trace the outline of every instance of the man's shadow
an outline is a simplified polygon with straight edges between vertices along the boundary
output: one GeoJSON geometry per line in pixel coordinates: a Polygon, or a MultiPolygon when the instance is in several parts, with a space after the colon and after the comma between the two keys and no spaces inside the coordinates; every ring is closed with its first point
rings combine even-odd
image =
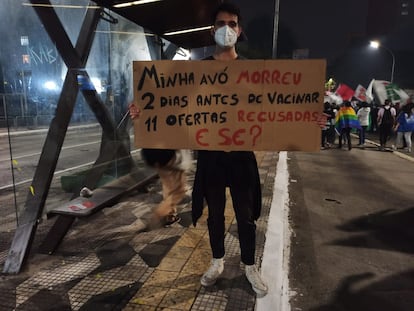
{"type": "Polygon", "coordinates": [[[370,248],[389,250],[402,252],[410,254],[414,254],[414,207],[412,207],[401,211],[397,211],[390,209],[366,215],[352,220],[337,227],[339,230],[350,232],[361,232],[360,235],[344,239],[335,240],[330,243],[332,245],[337,245],[357,247],[370,248]],[[371,242],[376,240],[378,243],[371,242]]]}
{"type": "Polygon", "coordinates": [[[384,279],[361,288],[355,290],[353,287],[357,287],[359,282],[363,282],[372,277],[372,273],[367,273],[349,276],[343,279],[330,302],[325,305],[312,308],[308,311],[399,311],[404,311],[413,310],[414,302],[414,270],[410,270],[399,274],[396,274],[384,279]]]}

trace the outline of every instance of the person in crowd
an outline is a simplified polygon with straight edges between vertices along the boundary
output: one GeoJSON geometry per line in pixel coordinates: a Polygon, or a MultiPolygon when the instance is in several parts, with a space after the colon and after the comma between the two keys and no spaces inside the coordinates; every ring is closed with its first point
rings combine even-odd
{"type": "Polygon", "coordinates": [[[370,122],[370,114],[371,110],[367,102],[362,102],[361,105],[360,109],[358,109],[357,114],[358,119],[361,126],[361,128],[358,132],[359,136],[359,145],[357,146],[364,146],[365,144],[365,140],[366,132],[370,122]]]}
{"type": "Polygon", "coordinates": [[[322,129],[321,145],[321,149],[330,148],[333,143],[332,140],[332,136],[335,137],[334,127],[335,113],[330,103],[329,102],[325,102],[324,104],[324,108],[323,113],[326,114],[327,118],[326,123],[322,129]]]}
{"type": "Polygon", "coordinates": [[[334,103],[332,103],[331,106],[334,118],[332,119],[331,120],[331,129],[329,133],[328,134],[327,140],[332,147],[335,143],[336,138],[337,134],[337,131],[335,130],[336,116],[339,110],[339,108],[338,104],[334,103]]]}
{"type": "Polygon", "coordinates": [[[371,112],[370,114],[371,124],[369,131],[372,133],[377,132],[378,128],[378,124],[377,122],[378,116],[378,112],[379,108],[377,104],[376,103],[372,103],[371,112]]]}
{"type": "Polygon", "coordinates": [[[389,99],[384,100],[384,106],[380,108],[378,112],[377,121],[379,128],[379,139],[380,143],[379,150],[383,151],[386,147],[386,144],[393,132],[392,130],[395,123],[396,113],[395,108],[391,107],[391,103],[389,99]]]}
{"type": "Polygon", "coordinates": [[[397,136],[395,145],[393,145],[393,149],[395,150],[403,144],[403,138],[405,138],[406,148],[406,152],[407,150],[410,154],[412,150],[412,142],[411,137],[414,130],[414,104],[405,104],[402,108],[396,119],[396,123],[393,130],[397,132],[397,136]]]}
{"type": "MultiPolygon", "coordinates": [[[[177,205],[185,199],[187,188],[186,173],[191,167],[191,154],[189,150],[154,149],[147,149],[141,149],[141,156],[145,163],[156,170],[161,181],[163,199],[154,211],[148,227],[152,229],[161,226],[170,225],[181,220],[177,212],[177,205]]],[[[129,111],[132,121],[140,117],[140,110],[132,102],[129,106],[129,111]]]]}
{"type": "Polygon", "coordinates": [[[341,106],[336,116],[336,128],[339,134],[339,141],[338,148],[342,148],[342,143],[345,136],[348,146],[348,150],[352,149],[351,135],[350,134],[353,128],[357,129],[361,129],[361,127],[354,109],[352,107],[350,101],[344,101],[341,106]]]}

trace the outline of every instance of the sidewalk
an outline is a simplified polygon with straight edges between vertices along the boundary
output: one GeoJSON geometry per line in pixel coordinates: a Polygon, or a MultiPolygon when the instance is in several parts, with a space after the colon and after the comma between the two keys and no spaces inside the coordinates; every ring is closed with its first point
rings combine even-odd
{"type": "MultiPolygon", "coordinates": [[[[150,211],[161,199],[161,187],[158,181],[149,193],[136,193],[124,198],[117,204],[85,219],[79,219],[72,227],[56,253],[50,256],[38,254],[36,251],[55,219],[46,220],[39,225],[30,257],[24,270],[19,275],[2,275],[0,286],[0,310],[183,310],[254,310],[256,301],[255,294],[245,276],[240,261],[240,254],[236,223],[230,199],[226,208],[226,246],[225,269],[223,274],[215,285],[207,289],[200,285],[200,278],[207,268],[211,258],[206,221],[206,211],[195,229],[191,223],[191,203],[181,204],[179,209],[181,221],[169,227],[146,232],[144,222],[150,211]]],[[[274,152],[258,152],[257,157],[263,190],[263,204],[262,215],[257,224],[257,264],[261,263],[273,190],[278,153],[274,152]]],[[[5,241],[11,241],[13,233],[1,233],[0,245],[6,245],[5,241]]],[[[0,263],[3,265],[8,249],[0,249],[0,263]]],[[[194,176],[193,171],[188,177],[191,186],[194,176]]]]}

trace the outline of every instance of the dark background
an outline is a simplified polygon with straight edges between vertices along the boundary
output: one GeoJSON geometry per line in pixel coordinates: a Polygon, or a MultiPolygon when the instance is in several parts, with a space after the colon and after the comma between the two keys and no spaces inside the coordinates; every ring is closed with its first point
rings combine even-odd
{"type": "MultiPolygon", "coordinates": [[[[414,15],[414,0],[349,0],[345,1],[331,0],[280,0],[277,52],[277,58],[292,58],[295,49],[308,49],[308,58],[324,58],[328,60],[327,78],[332,77],[338,82],[346,83],[354,89],[359,83],[366,87],[373,78],[379,80],[391,80],[392,55],[385,49],[380,47],[376,50],[369,47],[370,40],[378,40],[395,54],[395,63],[394,82],[401,87],[414,89],[414,80],[412,76],[414,69],[414,15]],[[404,7],[403,3],[407,3],[408,7],[404,7]]],[[[250,58],[272,58],[273,36],[273,22],[275,10],[275,0],[261,0],[259,4],[250,0],[234,0],[242,9],[244,31],[248,38],[248,42],[240,44],[239,49],[242,54],[250,58]]]]}

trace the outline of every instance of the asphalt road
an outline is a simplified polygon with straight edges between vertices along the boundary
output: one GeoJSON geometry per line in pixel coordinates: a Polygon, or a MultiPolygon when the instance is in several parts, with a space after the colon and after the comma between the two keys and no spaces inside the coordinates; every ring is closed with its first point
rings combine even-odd
{"type": "MultiPolygon", "coordinates": [[[[12,182],[11,176],[10,157],[13,159],[14,171],[14,182],[17,184],[33,178],[47,133],[47,130],[39,131],[30,131],[20,132],[10,136],[10,149],[9,142],[3,137],[0,152],[0,168],[3,173],[0,182],[0,189],[6,189],[12,182]]],[[[67,170],[84,165],[96,159],[99,153],[99,149],[101,140],[101,130],[97,126],[91,127],[74,128],[68,131],[62,149],[56,169],[56,172],[67,170]]]]}
{"type": "Polygon", "coordinates": [[[292,296],[291,303],[291,310],[334,311],[338,310],[367,311],[385,311],[414,310],[414,162],[390,152],[380,152],[372,145],[368,148],[362,149],[354,148],[350,151],[337,149],[324,150],[319,153],[305,153],[297,152],[288,154],[289,179],[290,221],[292,229],[289,282],[292,296]]]}
{"type": "MultiPolygon", "coordinates": [[[[0,218],[14,217],[24,206],[31,182],[35,173],[47,133],[48,129],[35,130],[11,132],[10,138],[5,131],[0,134],[0,206],[0,218]],[[11,163],[13,163],[13,175],[11,168],[11,163]],[[9,161],[12,157],[13,162],[9,161]]],[[[101,141],[101,127],[97,124],[91,124],[86,126],[75,126],[68,129],[55,171],[48,197],[46,205],[46,209],[48,210],[60,203],[69,200],[72,194],[66,192],[62,189],[61,176],[69,176],[91,167],[98,157],[100,151],[101,141]]],[[[0,220],[0,226],[4,222],[0,220]]]]}

